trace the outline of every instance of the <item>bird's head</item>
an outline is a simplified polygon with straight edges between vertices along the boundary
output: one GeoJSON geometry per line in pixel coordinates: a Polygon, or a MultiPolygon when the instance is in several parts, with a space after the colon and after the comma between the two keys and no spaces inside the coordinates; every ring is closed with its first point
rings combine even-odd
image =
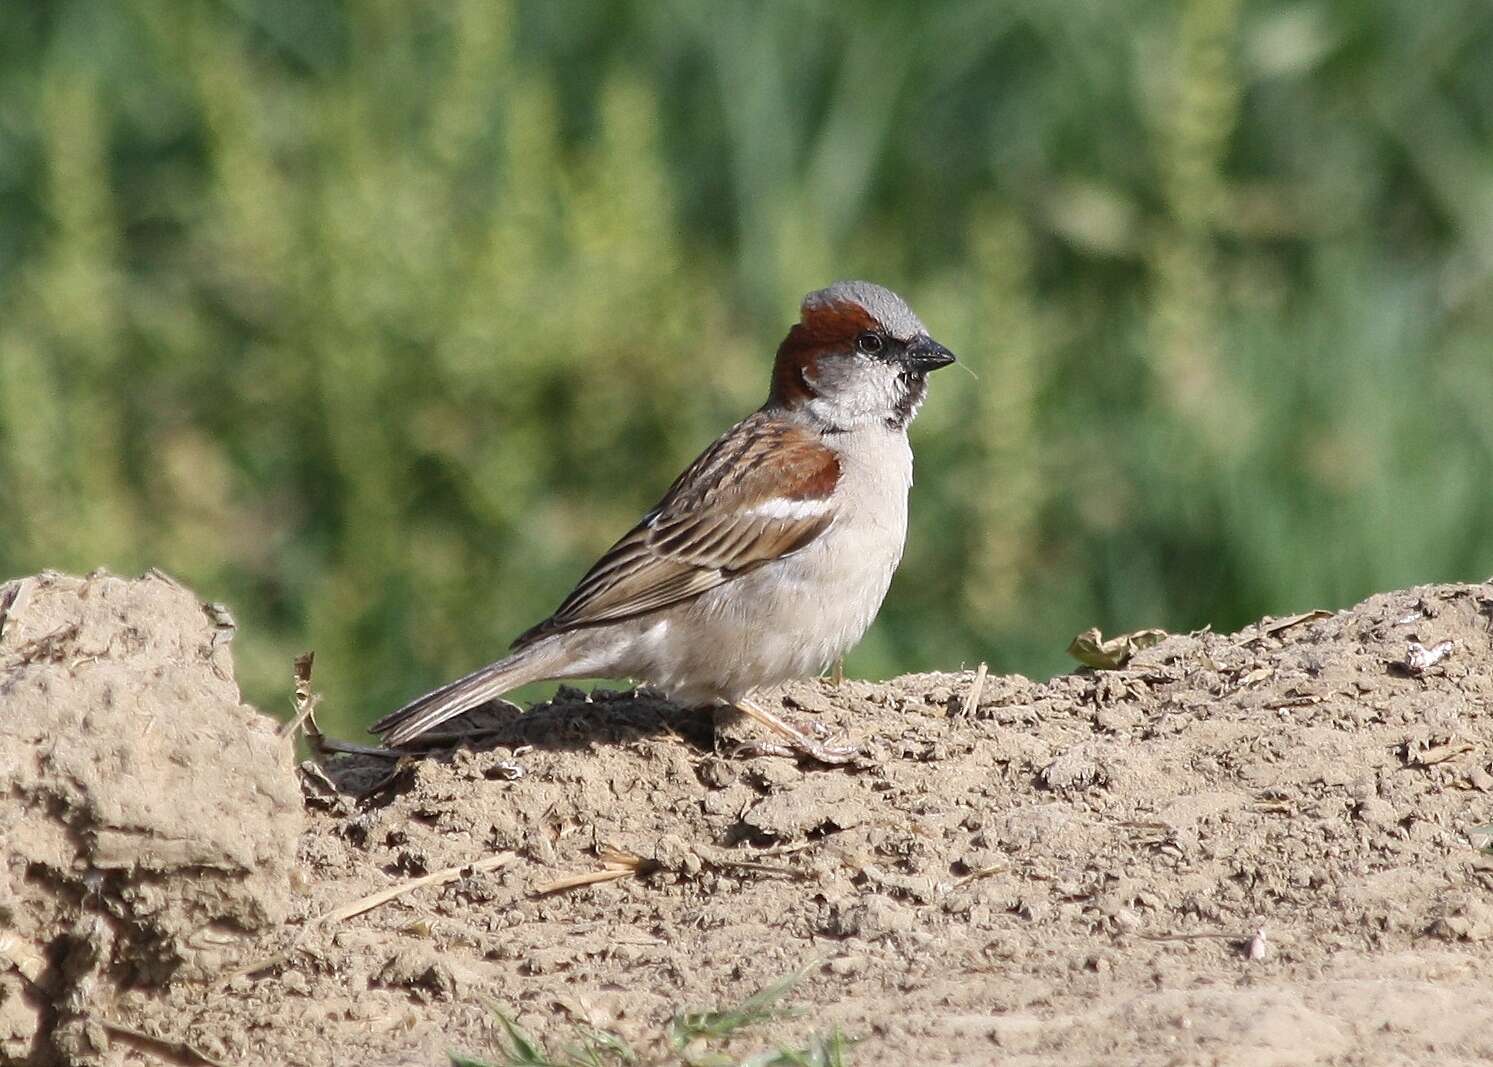
{"type": "Polygon", "coordinates": [[[768,405],[804,414],[828,431],[844,431],[878,423],[900,430],[914,417],[926,393],[926,374],[955,362],[954,354],[933,339],[903,299],[885,287],[862,281],[841,281],[805,296],[799,322],[789,330],[777,353],[768,405]]]}

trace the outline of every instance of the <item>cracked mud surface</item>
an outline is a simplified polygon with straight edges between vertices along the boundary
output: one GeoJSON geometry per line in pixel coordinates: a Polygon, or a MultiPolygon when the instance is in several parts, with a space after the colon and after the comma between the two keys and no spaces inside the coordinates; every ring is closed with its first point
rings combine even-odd
{"type": "MultiPolygon", "coordinates": [[[[526,715],[487,710],[460,723],[483,733],[404,761],[340,754],[301,778],[305,826],[289,835],[295,861],[256,890],[259,910],[230,951],[142,976],[133,968],[128,868],[97,893],[44,895],[54,876],[12,860],[0,910],[24,908],[30,942],[52,961],[89,922],[110,928],[79,1025],[96,1015],[230,1063],[444,1063],[446,1052],[492,1053],[494,1001],[538,1034],[563,1034],[572,1018],[609,1028],[644,1048],[676,1009],[724,1004],[807,964],[793,1001],[808,1014],[765,1030],[740,1050],[837,1025],[860,1038],[852,1063],[1474,1063],[1493,1058],[1493,864],[1476,829],[1493,822],[1493,585],[1431,586],[1380,595],[1334,615],[1163,640],[1116,672],[1079,672],[1045,683],[990,675],[977,708],[966,708],[971,673],[790,686],[774,705],[862,740],[866,758],[845,770],[719,756],[753,729],[672,708],[645,695],[562,692],[526,715]],[[434,872],[511,852],[509,863],[414,891],[352,918],[313,922],[344,903],[434,872]],[[543,894],[557,879],[601,871],[624,853],[640,870],[606,882],[543,894]],[[1405,666],[1410,642],[1452,648],[1424,669],[1405,666]]],[[[58,1063],[46,1041],[17,1037],[28,1007],[69,998],[65,968],[49,965],[41,988],[27,988],[14,966],[0,980],[0,1047],[58,1063]]],[[[69,1046],[78,1062],[144,1063],[161,1049],[98,1032],[69,1046]]],[[[143,651],[118,647],[90,665],[55,652],[54,696],[104,665],[127,670],[143,651]]],[[[189,792],[208,813],[234,778],[218,771],[220,753],[195,752],[189,792]]],[[[14,731],[13,700],[0,696],[0,747],[39,743],[14,731]]],[[[0,695],[20,670],[9,624],[0,645],[0,695]]],[[[261,774],[295,784],[290,765],[261,754],[261,774]]],[[[12,790],[5,817],[38,817],[12,790]]]]}

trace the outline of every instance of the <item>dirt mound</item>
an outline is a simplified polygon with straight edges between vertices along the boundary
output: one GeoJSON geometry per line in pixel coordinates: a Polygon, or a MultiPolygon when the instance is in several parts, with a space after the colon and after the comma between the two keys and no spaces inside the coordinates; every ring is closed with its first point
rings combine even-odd
{"type": "Polygon", "coordinates": [[[535,1033],[562,1036],[570,1020],[607,1028],[644,1049],[676,1009],[723,1004],[806,966],[796,997],[808,1016],[760,1033],[758,1044],[837,1026],[861,1039],[852,1063],[1172,1063],[1483,1062],[1492,1057],[1493,861],[1479,849],[1493,803],[1493,586],[1433,586],[1377,596],[1346,612],[1267,621],[1234,635],[1171,636],[1115,672],[1079,672],[1041,685],[1019,677],[987,677],[973,707],[971,673],[789,687],[781,701],[790,716],[818,719],[865,742],[867,759],[847,769],[814,769],[780,759],[739,760],[718,753],[710,721],[640,694],[562,692],[528,714],[490,709],[454,725],[466,735],[415,759],[343,754],[301,771],[308,815],[296,862],[305,890],[247,972],[119,994],[113,1020],[228,1063],[443,1063],[447,1051],[493,1052],[492,1001],[506,1005],[535,1033]]]}
{"type": "Polygon", "coordinates": [[[289,745],[276,739],[273,722],[241,703],[232,673],[226,620],[162,574],[129,581],[101,573],[82,580],[50,574],[0,586],[0,856],[0,929],[7,938],[0,983],[0,1061],[24,1063],[105,1062],[109,1034],[99,1025],[120,989],[202,979],[217,972],[265,930],[276,928],[287,918],[294,847],[303,822],[289,745]]]}

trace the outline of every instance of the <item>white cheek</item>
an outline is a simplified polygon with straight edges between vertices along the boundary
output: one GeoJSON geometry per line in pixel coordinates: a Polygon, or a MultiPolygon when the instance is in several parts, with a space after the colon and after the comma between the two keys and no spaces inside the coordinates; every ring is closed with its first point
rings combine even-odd
{"type": "Polygon", "coordinates": [[[809,408],[823,420],[847,429],[884,420],[895,410],[901,392],[897,384],[897,369],[881,361],[859,358],[854,361],[836,360],[821,368],[819,375],[804,375],[816,395],[809,401],[809,408]]]}

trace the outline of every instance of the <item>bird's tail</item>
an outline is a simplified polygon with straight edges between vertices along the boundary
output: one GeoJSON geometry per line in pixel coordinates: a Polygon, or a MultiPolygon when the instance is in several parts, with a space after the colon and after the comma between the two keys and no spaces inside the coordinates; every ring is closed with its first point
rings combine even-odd
{"type": "Polygon", "coordinates": [[[551,642],[539,642],[419,697],[377,721],[369,728],[386,746],[395,747],[410,741],[445,721],[472,709],[505,692],[525,684],[555,677],[554,671],[559,665],[551,642]]]}

